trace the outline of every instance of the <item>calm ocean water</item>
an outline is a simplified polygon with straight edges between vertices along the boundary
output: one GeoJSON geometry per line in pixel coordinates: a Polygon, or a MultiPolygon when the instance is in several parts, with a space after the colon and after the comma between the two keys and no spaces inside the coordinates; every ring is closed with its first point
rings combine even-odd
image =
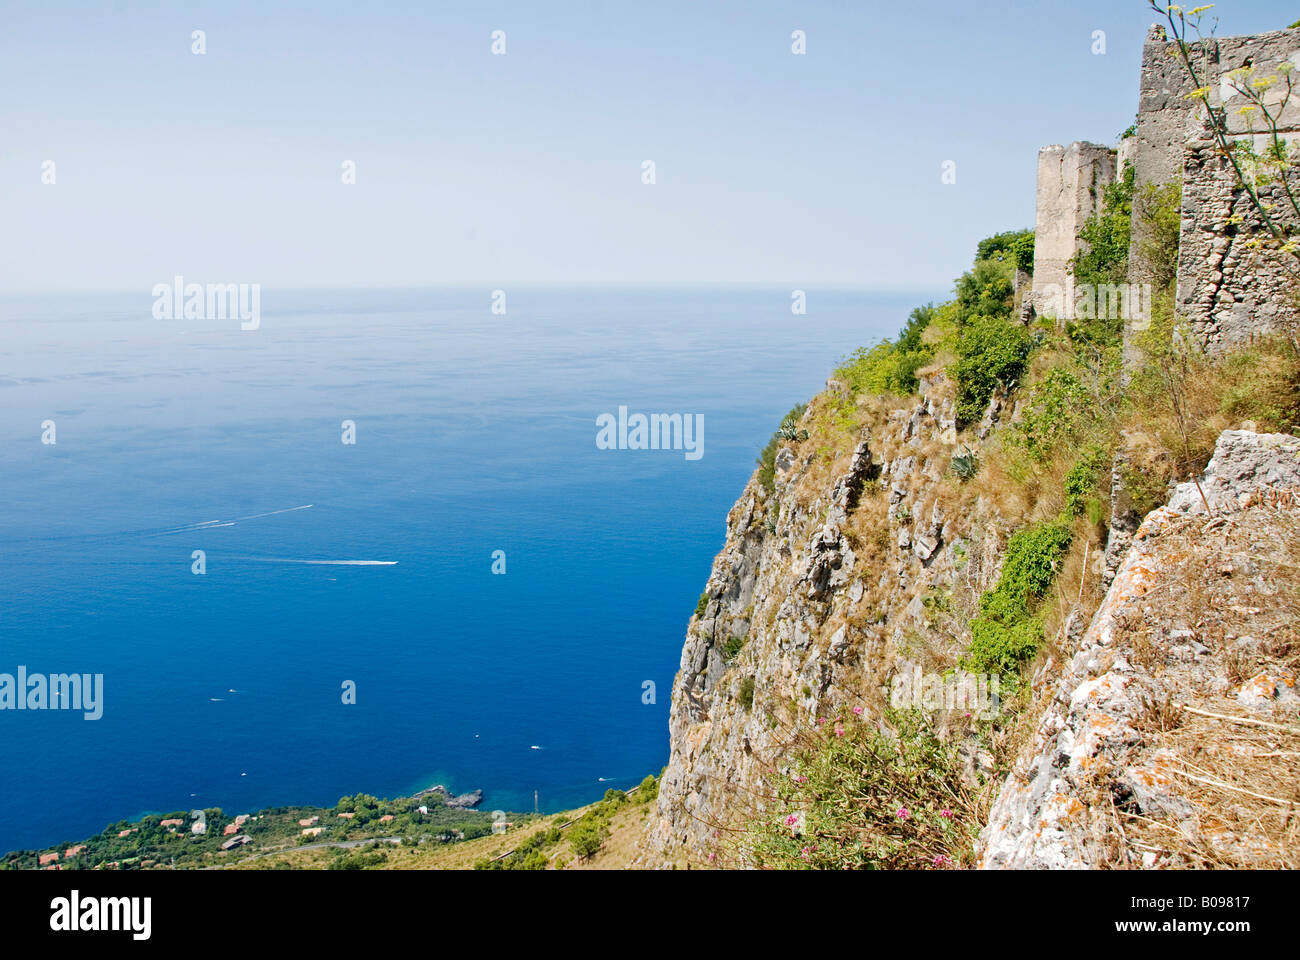
{"type": "Polygon", "coordinates": [[[568,808],[657,772],[667,760],[667,705],[685,628],[724,533],[724,516],[752,470],[756,455],[787,408],[815,393],[844,353],[896,331],[923,295],[811,290],[807,317],[791,315],[789,289],[603,290],[509,289],[508,315],[492,316],[483,289],[263,293],[261,330],[241,332],[237,321],[156,321],[144,296],[5,298],[0,318],[0,671],[103,673],[103,719],[62,711],[0,711],[0,851],[73,840],[143,812],[219,805],[229,813],[292,803],[332,803],[345,793],[398,796],[435,783],[486,790],[484,808],[531,809],[535,789],[544,810],[568,808]],[[704,458],[691,463],[678,451],[598,451],[594,418],[623,404],[631,411],[704,414],[704,458]],[[304,564],[323,558],[397,561],[385,566],[304,564]],[[42,421],[56,421],[57,444],[41,444],[42,421]],[[341,443],[341,421],[356,421],[356,445],[341,443]],[[492,575],[492,551],[506,551],[507,574],[492,575]],[[206,575],[191,573],[192,551],[206,551],[206,575]],[[643,681],[657,683],[657,704],[642,704],[643,681]],[[345,680],[356,682],[356,705],[340,702],[345,680]]]}

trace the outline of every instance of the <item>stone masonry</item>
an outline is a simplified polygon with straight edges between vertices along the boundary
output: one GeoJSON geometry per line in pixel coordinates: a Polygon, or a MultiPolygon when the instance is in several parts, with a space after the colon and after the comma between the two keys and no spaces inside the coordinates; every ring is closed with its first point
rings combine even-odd
{"type": "MultiPolygon", "coordinates": [[[[1289,292],[1295,279],[1275,249],[1253,249],[1245,243],[1261,224],[1245,192],[1236,188],[1231,164],[1217,152],[1202,104],[1188,97],[1194,86],[1173,42],[1169,42],[1164,27],[1153,26],[1144,45],[1136,135],[1131,139],[1139,207],[1145,186],[1182,180],[1182,220],[1177,278],[1177,311],[1207,349],[1229,348],[1296,319],[1299,314],[1289,292]]],[[[1264,150],[1263,117],[1241,113],[1247,99],[1234,89],[1230,72],[1252,65],[1251,78],[1282,77],[1279,65],[1300,66],[1300,29],[1248,36],[1219,38],[1195,45],[1192,59],[1213,106],[1226,106],[1227,133],[1234,139],[1251,139],[1257,152],[1264,150]]],[[[1281,107],[1286,85],[1278,81],[1265,98],[1279,118],[1279,133],[1289,141],[1300,132],[1300,95],[1281,107]]],[[[1130,256],[1130,283],[1150,282],[1154,272],[1144,250],[1149,240],[1141,217],[1135,217],[1130,256]]],[[[1261,188],[1263,199],[1274,202],[1279,216],[1288,205],[1282,184],[1261,188]]]]}

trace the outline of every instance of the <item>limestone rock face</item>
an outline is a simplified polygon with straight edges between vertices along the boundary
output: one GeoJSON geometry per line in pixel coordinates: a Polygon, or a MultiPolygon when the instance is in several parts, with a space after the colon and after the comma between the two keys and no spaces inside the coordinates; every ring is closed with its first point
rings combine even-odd
{"type": "Polygon", "coordinates": [[[1206,503],[1214,513],[1231,512],[1270,497],[1286,496],[1286,492],[1300,488],[1300,439],[1286,434],[1262,434],[1241,430],[1223,432],[1204,476],[1199,484],[1187,483],[1179,485],[1169,503],[1169,509],[1181,514],[1205,513],[1206,503]]]}
{"type": "MultiPolygon", "coordinates": [[[[1203,479],[1178,486],[1169,505],[1150,513],[1138,530],[1109,591],[1062,676],[1032,742],[1002,786],[982,836],[981,865],[986,868],[1078,868],[1128,864],[1127,834],[1117,826],[1128,813],[1171,819],[1175,830],[1246,862],[1272,863],[1268,844],[1225,828],[1221,794],[1194,792],[1227,779],[1207,773],[1224,740],[1222,727],[1194,736],[1190,722],[1233,725],[1209,714],[1244,716],[1238,708],[1289,709],[1294,723],[1295,676],[1274,666],[1235,686],[1230,675],[1240,665],[1243,639],[1253,655],[1264,650],[1250,635],[1290,629],[1287,610],[1251,601],[1276,593],[1270,566],[1300,529],[1300,439],[1230,430],[1222,434],[1203,479]]],[[[1248,724],[1233,731],[1266,729],[1248,724]]]]}
{"type": "Polygon", "coordinates": [[[766,491],[754,476],[728,515],[725,541],[707,581],[705,611],[690,622],[673,691],[670,715],[671,755],[661,782],[657,812],[642,843],[639,866],[707,865],[727,830],[762,812],[774,779],[784,775],[793,730],[814,728],[818,719],[841,706],[881,707],[891,672],[903,664],[903,638],[954,630],[921,601],[926,595],[985,589],[994,577],[1009,524],[990,505],[971,501],[949,508],[938,502],[955,448],[953,388],[942,373],[923,374],[919,400],[883,416],[883,422],[827,462],[819,440],[787,447],[777,453],[774,489],[766,491]]]}

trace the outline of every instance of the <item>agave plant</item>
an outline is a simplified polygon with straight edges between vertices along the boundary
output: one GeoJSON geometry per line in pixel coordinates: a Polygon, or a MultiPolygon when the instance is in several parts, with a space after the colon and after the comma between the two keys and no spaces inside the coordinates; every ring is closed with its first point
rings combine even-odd
{"type": "Polygon", "coordinates": [[[977,474],[979,467],[979,460],[974,451],[967,448],[953,456],[951,466],[953,473],[963,482],[970,480],[977,474]]]}
{"type": "Polygon", "coordinates": [[[799,420],[792,416],[787,416],[782,422],[778,431],[778,436],[785,440],[795,442],[805,440],[809,438],[809,432],[805,429],[799,429],[797,425],[799,420]]]}

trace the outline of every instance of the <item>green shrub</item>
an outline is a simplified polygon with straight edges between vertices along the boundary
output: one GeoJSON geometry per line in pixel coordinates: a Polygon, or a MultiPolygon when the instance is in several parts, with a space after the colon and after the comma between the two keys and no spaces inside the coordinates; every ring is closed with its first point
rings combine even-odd
{"type": "Polygon", "coordinates": [[[906,324],[900,332],[896,345],[899,351],[905,353],[914,353],[924,349],[923,334],[933,321],[937,312],[932,303],[913,309],[906,324]]]}
{"type": "Polygon", "coordinates": [[[1032,338],[1023,326],[1004,317],[982,315],[970,318],[958,341],[957,358],[949,371],[957,386],[957,420],[962,426],[979,421],[997,386],[1016,380],[1021,375],[1033,344],[1032,338]]]}
{"type": "Polygon", "coordinates": [[[595,854],[601,847],[609,835],[607,822],[601,817],[594,817],[588,814],[571,827],[569,834],[570,845],[575,855],[584,860],[595,854]]]}
{"type": "Polygon", "coordinates": [[[707,610],[710,600],[707,591],[701,593],[695,611],[696,618],[703,617],[707,610]]]}
{"type": "Polygon", "coordinates": [[[885,340],[871,348],[860,348],[847,357],[836,373],[837,378],[843,380],[851,393],[881,394],[886,393],[909,394],[915,391],[919,384],[916,371],[933,359],[933,347],[923,342],[923,334],[934,318],[936,311],[932,304],[914,308],[896,341],[885,340]]]}
{"type": "Polygon", "coordinates": [[[971,642],[962,665],[972,672],[993,672],[1014,677],[1022,664],[1033,657],[1043,638],[1042,622],[1032,615],[1032,608],[1055,580],[1059,560],[1069,546],[1072,536],[1070,529],[1061,522],[1044,521],[1022,529],[1010,538],[997,586],[980,597],[980,612],[971,622],[971,642]]]}
{"type": "Polygon", "coordinates": [[[637,802],[648,802],[655,799],[658,795],[659,785],[659,781],[654,775],[647,775],[639,785],[636,790],[633,799],[637,802]]]}
{"type": "Polygon", "coordinates": [[[1144,224],[1145,237],[1141,245],[1143,257],[1149,267],[1154,287],[1159,290],[1171,287],[1176,277],[1181,230],[1181,204],[1182,184],[1180,179],[1167,184],[1148,184],[1136,200],[1136,213],[1144,224]]]}
{"type": "Polygon", "coordinates": [[[997,587],[980,598],[981,611],[1005,622],[1024,615],[1032,601],[1042,596],[1055,580],[1057,562],[1070,544],[1073,535],[1068,527],[1056,521],[1044,521],[1022,529],[1010,537],[997,587]]]}
{"type": "Polygon", "coordinates": [[[890,391],[897,366],[896,350],[891,340],[885,340],[870,348],[862,347],[847,357],[844,363],[836,372],[836,376],[844,381],[851,393],[882,394],[890,391]]]}
{"type": "Polygon", "coordinates": [[[746,637],[743,635],[733,635],[727,638],[724,648],[724,659],[728,662],[734,661],[746,642],[746,637]]]}
{"type": "Polygon", "coordinates": [[[1044,377],[1029,388],[1018,420],[1008,438],[1015,444],[1021,446],[1037,461],[1043,462],[1056,450],[1059,444],[1072,439],[1081,423],[1095,415],[1095,405],[1086,387],[1074,373],[1061,367],[1053,367],[1044,377]]]}
{"type": "Polygon", "coordinates": [[[1010,263],[994,260],[977,260],[972,269],[957,280],[955,286],[955,318],[958,329],[964,328],[975,317],[1006,317],[1010,315],[1014,289],[1011,278],[1011,267],[1010,263]]]}
{"type": "Polygon", "coordinates": [[[1041,621],[1033,618],[1022,620],[1010,625],[977,616],[971,623],[971,642],[964,660],[965,668],[976,673],[995,673],[1004,678],[1015,677],[1024,663],[1034,656],[1044,637],[1044,633],[1041,621]]]}
{"type": "Polygon", "coordinates": [[[1035,244],[1035,231],[1031,229],[1022,232],[1014,241],[1011,252],[1014,265],[1020,270],[1032,275],[1034,270],[1035,244]]]}
{"type": "Polygon", "coordinates": [[[995,260],[1008,262],[1018,269],[1033,274],[1033,264],[1035,232],[1032,228],[1023,230],[1000,233],[980,241],[977,247],[976,260],[995,260]]]}
{"type": "Polygon", "coordinates": [[[1107,464],[1106,451],[1099,446],[1093,445],[1085,451],[1067,473],[1063,481],[1067,512],[1072,516],[1078,516],[1095,496],[1103,471],[1107,464]]]}
{"type": "Polygon", "coordinates": [[[738,700],[747,711],[752,709],[755,689],[755,679],[751,676],[747,676],[741,680],[737,697],[738,700]]]}

